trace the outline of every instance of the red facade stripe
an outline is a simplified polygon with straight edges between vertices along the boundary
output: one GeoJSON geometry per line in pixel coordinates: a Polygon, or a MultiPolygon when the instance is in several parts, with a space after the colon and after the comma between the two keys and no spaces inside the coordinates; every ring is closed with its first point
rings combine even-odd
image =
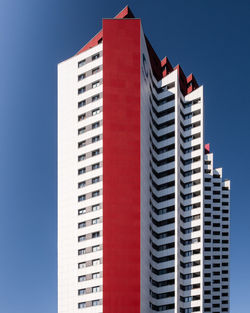
{"type": "Polygon", "coordinates": [[[140,313],[140,308],[140,19],[126,20],[108,19],[103,21],[103,313],[140,313]]]}

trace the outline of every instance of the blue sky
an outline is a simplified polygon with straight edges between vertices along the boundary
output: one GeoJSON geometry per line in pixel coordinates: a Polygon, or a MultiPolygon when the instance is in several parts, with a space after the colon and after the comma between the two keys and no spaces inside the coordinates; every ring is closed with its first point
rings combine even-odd
{"type": "Polygon", "coordinates": [[[248,197],[250,170],[249,162],[250,110],[249,92],[250,54],[250,1],[213,0],[209,1],[174,1],[160,0],[156,1],[78,0],[0,0],[0,7],[0,196],[0,313],[55,313],[57,309],[56,238],[56,188],[57,71],[57,63],[71,56],[83,46],[101,27],[101,17],[112,17],[128,3],[136,16],[141,18],[144,30],[161,59],[167,55],[173,65],[180,64],[186,74],[193,72],[199,83],[204,85],[206,121],[206,141],[210,143],[214,153],[216,167],[223,166],[224,176],[232,180],[231,225],[231,313],[246,313],[249,309],[249,288],[250,274],[249,270],[250,206],[248,197]]]}

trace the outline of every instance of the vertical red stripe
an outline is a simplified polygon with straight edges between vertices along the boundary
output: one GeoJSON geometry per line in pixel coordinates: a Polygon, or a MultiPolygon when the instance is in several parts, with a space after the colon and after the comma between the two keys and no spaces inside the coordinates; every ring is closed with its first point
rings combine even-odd
{"type": "Polygon", "coordinates": [[[140,308],[140,20],[136,19],[115,20],[106,18],[103,22],[103,142],[103,313],[140,313],[140,308]]]}

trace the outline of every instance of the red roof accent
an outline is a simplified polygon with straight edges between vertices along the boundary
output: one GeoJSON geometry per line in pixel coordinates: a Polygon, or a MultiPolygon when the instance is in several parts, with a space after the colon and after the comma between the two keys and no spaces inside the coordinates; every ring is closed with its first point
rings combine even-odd
{"type": "Polygon", "coordinates": [[[173,71],[173,68],[168,58],[166,57],[164,58],[163,58],[161,62],[162,72],[162,77],[164,77],[173,71]]]}
{"type": "MultiPolygon", "coordinates": [[[[175,69],[177,69],[181,92],[185,95],[190,93],[199,87],[199,86],[193,74],[190,74],[187,78],[179,64],[173,70],[173,68],[168,58],[166,57],[161,60],[159,58],[145,35],[145,39],[150,59],[150,61],[153,73],[156,79],[159,80],[161,79],[170,73],[175,69]]],[[[99,31],[90,41],[75,54],[78,55],[87,50],[97,45],[102,42],[103,38],[103,30],[99,31]]],[[[135,18],[134,14],[133,14],[128,5],[114,17],[114,19],[124,19],[135,18]]]]}
{"type": "Polygon", "coordinates": [[[97,45],[102,41],[103,35],[103,30],[102,30],[97,34],[82,48],[77,53],[77,55],[97,45]]]}
{"type": "Polygon", "coordinates": [[[208,143],[209,144],[205,144],[205,154],[209,154],[210,152],[210,144],[208,143]]]}
{"type": "Polygon", "coordinates": [[[197,82],[193,74],[191,74],[187,77],[186,81],[187,79],[187,94],[191,93],[191,92],[199,87],[197,82]]]}
{"type": "Polygon", "coordinates": [[[199,86],[193,74],[190,74],[187,78],[185,75],[180,65],[178,64],[175,68],[178,72],[178,76],[180,85],[181,93],[182,91],[183,95],[186,95],[190,93],[199,87],[199,86]]]}

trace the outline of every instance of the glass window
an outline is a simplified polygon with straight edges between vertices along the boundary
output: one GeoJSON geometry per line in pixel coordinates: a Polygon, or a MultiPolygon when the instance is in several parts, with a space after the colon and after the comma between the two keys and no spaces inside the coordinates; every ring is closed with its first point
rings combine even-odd
{"type": "Polygon", "coordinates": [[[95,60],[99,58],[100,56],[100,54],[98,53],[92,56],[92,60],[95,60]]]}
{"type": "Polygon", "coordinates": [[[78,196],[78,202],[84,201],[86,199],[86,195],[80,195],[82,196],[78,196]]]}
{"type": "Polygon", "coordinates": [[[86,185],[85,181],[81,181],[83,182],[78,183],[78,188],[82,188],[86,185]]]}
{"type": "Polygon", "coordinates": [[[100,250],[100,246],[98,244],[97,246],[93,246],[92,248],[92,252],[95,252],[100,250]]]}
{"type": "Polygon", "coordinates": [[[100,126],[100,122],[97,122],[92,124],[92,129],[98,128],[100,126]]]}
{"type": "Polygon", "coordinates": [[[84,174],[86,170],[86,168],[82,168],[78,170],[78,175],[84,174]]]}
{"type": "Polygon", "coordinates": [[[99,222],[99,218],[94,218],[96,219],[92,219],[92,224],[97,224],[99,222]]]}
{"type": "Polygon", "coordinates": [[[86,253],[86,249],[79,249],[78,251],[78,255],[82,255],[86,253]]]}
{"type": "Polygon", "coordinates": [[[100,164],[98,163],[92,165],[92,170],[96,169],[100,167],[100,164]]]}
{"type": "Polygon", "coordinates": [[[78,76],[78,81],[79,81],[83,80],[86,76],[86,74],[84,73],[79,75],[78,76]]]}
{"type": "Polygon", "coordinates": [[[92,143],[96,142],[100,140],[100,136],[99,135],[92,138],[92,143]]]}
{"type": "Polygon", "coordinates": [[[98,203],[97,205],[93,205],[92,207],[92,211],[95,211],[100,209],[100,205],[98,203]]]}
{"type": "Polygon", "coordinates": [[[78,68],[82,67],[86,62],[86,59],[79,61],[78,64],[78,68]]]}
{"type": "Polygon", "coordinates": [[[80,262],[82,263],[78,263],[78,267],[79,269],[87,267],[86,266],[86,262],[80,262]]]}
{"type": "Polygon", "coordinates": [[[100,85],[100,81],[95,81],[97,82],[92,83],[92,88],[95,88],[99,86],[100,85]]]}
{"type": "Polygon", "coordinates": [[[99,300],[93,300],[92,302],[92,306],[96,306],[99,305],[99,300]]]}
{"type": "Polygon", "coordinates": [[[78,135],[79,135],[84,133],[86,129],[86,127],[81,127],[83,128],[78,129],[78,135]]]}
{"type": "Polygon", "coordinates": [[[93,116],[100,113],[100,108],[98,108],[92,111],[92,116],[93,116]]]}
{"type": "Polygon", "coordinates": [[[78,116],[78,121],[81,121],[85,119],[86,115],[87,114],[82,114],[78,116]]]}
{"type": "Polygon", "coordinates": [[[86,208],[82,208],[84,209],[79,209],[78,211],[78,215],[81,215],[86,213],[86,208]]]}
{"type": "Polygon", "coordinates": [[[100,232],[96,232],[92,233],[92,238],[96,238],[100,237],[100,232]]]}
{"type": "Polygon", "coordinates": [[[92,152],[92,156],[95,156],[99,154],[100,152],[100,150],[98,149],[93,151],[92,152]]]}
{"type": "Polygon", "coordinates": [[[92,290],[93,294],[95,292],[100,292],[100,286],[94,286],[93,288],[92,286],[92,290]]]}
{"type": "Polygon", "coordinates": [[[99,182],[100,181],[100,177],[94,177],[96,178],[92,178],[92,184],[95,183],[99,182]]]}
{"type": "Polygon", "coordinates": [[[83,235],[78,237],[78,242],[80,242],[86,240],[86,235],[83,235]]]}
{"type": "Polygon", "coordinates": [[[92,102],[93,102],[99,99],[99,94],[96,95],[92,97],[92,102]]]}
{"type": "Polygon", "coordinates": [[[98,72],[99,71],[99,67],[96,68],[92,70],[92,74],[94,74],[98,72]]]}
{"type": "Polygon", "coordinates": [[[86,280],[86,276],[84,275],[80,276],[78,276],[78,281],[81,282],[86,280]]]}
{"type": "Polygon", "coordinates": [[[82,228],[86,227],[86,222],[80,222],[82,223],[78,223],[78,228],[82,228]]]}
{"type": "Polygon", "coordinates": [[[86,87],[85,86],[78,89],[78,94],[81,94],[85,92],[86,91],[86,87]]]}
{"type": "Polygon", "coordinates": [[[78,291],[78,295],[84,295],[86,293],[86,289],[79,289],[78,291]]]}
{"type": "Polygon", "coordinates": [[[85,140],[78,143],[78,148],[84,147],[86,145],[86,141],[85,140]]]}
{"type": "Polygon", "coordinates": [[[85,160],[86,156],[86,154],[81,154],[83,155],[78,156],[78,161],[81,161],[85,160]]]}
{"type": "Polygon", "coordinates": [[[97,191],[92,192],[92,197],[95,197],[100,195],[100,191],[99,190],[97,191]]]}
{"type": "Polygon", "coordinates": [[[86,303],[84,302],[80,302],[82,303],[78,303],[78,308],[81,309],[86,307],[86,303]]]}
{"type": "Polygon", "coordinates": [[[95,279],[100,278],[100,272],[96,272],[98,273],[93,273],[92,275],[92,279],[95,279]]]}
{"type": "Polygon", "coordinates": [[[80,108],[86,105],[86,100],[81,100],[83,101],[78,102],[78,108],[80,108]]]}
{"type": "Polygon", "coordinates": [[[94,259],[96,260],[92,260],[92,265],[94,266],[95,265],[99,265],[100,263],[100,259],[94,259]]]}

